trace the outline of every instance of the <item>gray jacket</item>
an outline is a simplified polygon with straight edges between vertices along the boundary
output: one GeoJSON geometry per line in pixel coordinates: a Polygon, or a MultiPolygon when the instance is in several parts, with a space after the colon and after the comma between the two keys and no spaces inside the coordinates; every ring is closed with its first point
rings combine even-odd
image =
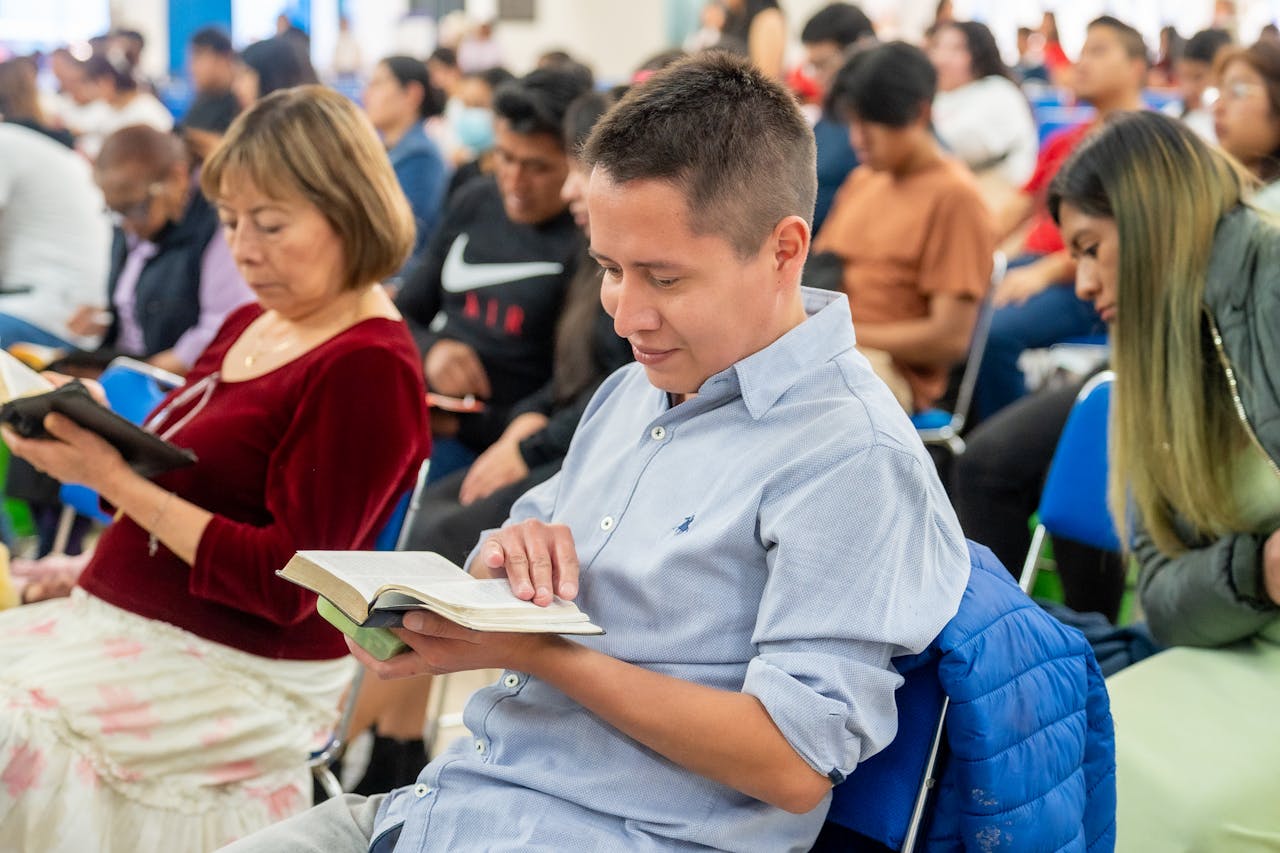
{"type": "MultiPolygon", "coordinates": [[[[1252,209],[1240,207],[1225,216],[1218,225],[1211,254],[1204,299],[1211,327],[1211,354],[1234,379],[1238,410],[1274,465],[1280,462],[1280,231],[1265,223],[1252,209]]],[[[1136,526],[1133,550],[1141,565],[1139,587],[1142,604],[1152,632],[1161,642],[1172,645],[1219,646],[1249,637],[1280,616],[1280,609],[1267,597],[1263,581],[1262,550],[1266,537],[1240,533],[1209,541],[1197,541],[1189,529],[1179,529],[1191,549],[1172,559],[1159,552],[1139,522],[1136,526]]]]}

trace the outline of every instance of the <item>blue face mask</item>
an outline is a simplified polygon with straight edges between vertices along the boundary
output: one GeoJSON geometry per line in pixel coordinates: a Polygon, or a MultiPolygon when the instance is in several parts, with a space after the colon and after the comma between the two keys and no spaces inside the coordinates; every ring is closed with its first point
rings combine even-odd
{"type": "Polygon", "coordinates": [[[489,109],[481,107],[462,107],[453,118],[453,128],[460,142],[477,155],[487,151],[494,146],[493,112],[489,109]]]}

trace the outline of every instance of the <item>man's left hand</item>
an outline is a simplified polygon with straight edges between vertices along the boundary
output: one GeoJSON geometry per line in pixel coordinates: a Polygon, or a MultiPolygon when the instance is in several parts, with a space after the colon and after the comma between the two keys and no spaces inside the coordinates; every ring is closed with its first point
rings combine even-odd
{"type": "Polygon", "coordinates": [[[384,661],[377,661],[349,638],[347,643],[353,655],[367,668],[383,679],[405,678],[425,674],[441,675],[454,672],[493,668],[527,670],[526,662],[541,648],[560,639],[554,635],[505,632],[477,632],[460,626],[437,614],[419,611],[407,613],[404,618],[404,628],[392,629],[411,649],[384,661]]]}

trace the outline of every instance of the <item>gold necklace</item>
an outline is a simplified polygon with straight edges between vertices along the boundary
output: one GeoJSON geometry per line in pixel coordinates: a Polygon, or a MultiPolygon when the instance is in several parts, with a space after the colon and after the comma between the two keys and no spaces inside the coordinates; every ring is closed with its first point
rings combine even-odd
{"type": "Polygon", "coordinates": [[[296,337],[288,337],[269,347],[265,346],[262,340],[263,335],[259,335],[252,352],[244,357],[243,361],[245,368],[252,368],[261,357],[275,355],[283,352],[296,343],[296,337]]]}

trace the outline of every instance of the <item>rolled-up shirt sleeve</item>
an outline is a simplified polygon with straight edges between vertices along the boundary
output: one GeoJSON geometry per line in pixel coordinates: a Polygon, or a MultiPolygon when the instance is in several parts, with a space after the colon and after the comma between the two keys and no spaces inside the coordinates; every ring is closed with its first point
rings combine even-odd
{"type": "Polygon", "coordinates": [[[806,456],[804,470],[783,470],[776,487],[766,491],[760,513],[760,535],[768,550],[769,574],[752,637],[759,654],[749,664],[742,691],[759,699],[791,746],[816,770],[837,783],[890,742],[898,730],[894,693],[902,680],[890,662],[895,656],[923,651],[956,612],[968,578],[968,560],[963,537],[940,485],[914,453],[877,443],[837,461],[806,456]]]}
{"type": "Polygon", "coordinates": [[[223,234],[218,230],[203,252],[199,290],[200,311],[197,323],[182,334],[173,346],[173,354],[189,369],[214,337],[228,314],[236,308],[254,300],[254,295],[239,273],[223,234]]]}

